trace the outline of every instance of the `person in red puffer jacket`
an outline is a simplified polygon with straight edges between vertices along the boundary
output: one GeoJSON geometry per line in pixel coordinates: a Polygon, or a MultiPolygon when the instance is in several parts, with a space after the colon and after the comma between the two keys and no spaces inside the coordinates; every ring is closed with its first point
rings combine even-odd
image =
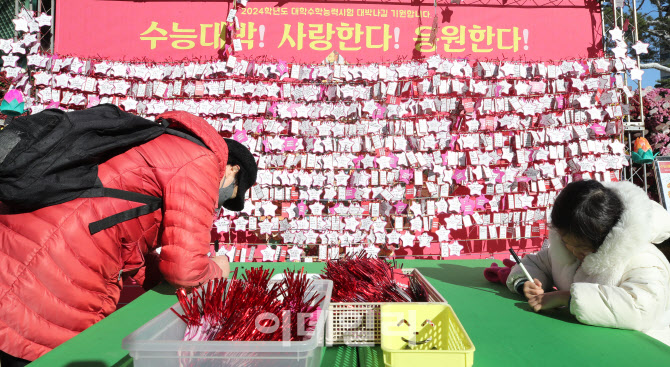
{"type": "Polygon", "coordinates": [[[0,203],[0,281],[0,366],[23,365],[39,357],[115,311],[125,275],[147,288],[154,286],[162,278],[176,287],[193,287],[218,277],[227,277],[230,267],[226,257],[209,257],[210,230],[216,205],[237,211],[243,210],[245,193],[256,181],[257,164],[250,152],[238,142],[223,138],[203,119],[184,112],[169,112],[159,116],[170,122],[170,127],[185,131],[201,140],[209,149],[177,136],[165,134],[121,154],[99,165],[98,175],[105,187],[120,189],[161,197],[163,201],[163,209],[121,223],[93,235],[88,230],[89,223],[137,206],[134,202],[111,198],[80,198],[27,213],[11,214],[0,203]]]}

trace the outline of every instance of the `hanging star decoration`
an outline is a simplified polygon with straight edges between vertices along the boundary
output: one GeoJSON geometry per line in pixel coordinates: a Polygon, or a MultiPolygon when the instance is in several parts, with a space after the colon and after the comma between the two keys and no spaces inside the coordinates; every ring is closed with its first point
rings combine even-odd
{"type": "Polygon", "coordinates": [[[481,195],[481,191],[484,187],[484,186],[476,182],[475,183],[471,183],[469,186],[471,196],[472,195],[481,195]]]}
{"type": "Polygon", "coordinates": [[[447,246],[449,246],[449,250],[450,256],[460,256],[461,254],[461,252],[464,247],[457,242],[458,241],[454,241],[447,246]]]}
{"type": "Polygon", "coordinates": [[[572,78],[572,84],[571,82],[572,87],[580,91],[583,90],[583,89],[585,85],[583,81],[579,78],[572,78]]]}
{"type": "Polygon", "coordinates": [[[507,82],[507,80],[503,80],[496,85],[499,87],[500,87],[500,92],[507,94],[509,94],[510,93],[510,89],[513,85],[507,82]]]}
{"type": "Polygon", "coordinates": [[[288,219],[291,219],[296,218],[297,214],[297,206],[294,204],[296,203],[291,202],[289,206],[286,209],[285,207],[286,214],[288,217],[288,219]]]}
{"type": "Polygon", "coordinates": [[[38,85],[49,85],[51,81],[53,75],[45,72],[39,72],[34,74],[33,75],[35,79],[35,84],[38,85]]]}
{"type": "Polygon", "coordinates": [[[363,168],[372,168],[374,164],[375,159],[374,157],[370,155],[366,155],[365,158],[362,159],[361,162],[363,164],[363,168]]]}
{"type": "Polygon", "coordinates": [[[483,196],[478,196],[475,201],[476,204],[475,209],[479,209],[484,210],[487,208],[485,206],[489,201],[486,197],[482,195],[483,196]]]}
{"type": "Polygon", "coordinates": [[[461,204],[458,197],[453,197],[447,200],[449,205],[449,211],[455,213],[460,213],[461,211],[461,204]]]}
{"type": "Polygon", "coordinates": [[[414,242],[415,236],[411,232],[406,230],[401,237],[401,239],[403,247],[412,247],[414,246],[414,242]]]}
{"type": "Polygon", "coordinates": [[[580,107],[583,108],[591,107],[592,95],[588,93],[587,94],[583,94],[578,97],[577,100],[580,104],[580,107]]]}
{"type": "Polygon", "coordinates": [[[426,232],[425,232],[416,238],[419,240],[419,246],[422,247],[430,247],[431,241],[432,243],[433,238],[431,235],[426,232]]]}
{"type": "MultiPolygon", "coordinates": [[[[602,111],[601,109],[594,106],[593,106],[586,111],[589,115],[592,121],[593,120],[602,120],[602,111]]],[[[598,136],[599,135],[604,134],[604,128],[601,127],[603,126],[597,125],[602,129],[602,133],[599,129],[598,131],[594,130],[598,136]]]]}
{"type": "Polygon", "coordinates": [[[637,55],[649,53],[648,52],[649,43],[645,43],[638,40],[632,47],[636,52],[637,55]]]}
{"type": "Polygon", "coordinates": [[[637,67],[637,65],[636,60],[635,60],[628,56],[627,56],[623,58],[622,59],[622,60],[625,66],[625,68],[629,70],[637,67]]]}
{"type": "Polygon", "coordinates": [[[514,75],[515,71],[515,65],[510,63],[506,62],[503,66],[499,68],[499,70],[503,71],[505,75],[506,76],[510,76],[514,75]]]}
{"type": "Polygon", "coordinates": [[[447,242],[449,239],[450,234],[450,230],[446,229],[443,225],[441,225],[439,230],[435,232],[438,236],[439,240],[439,242],[447,242]]]}
{"type": "Polygon", "coordinates": [[[365,248],[366,253],[369,258],[377,258],[379,253],[381,249],[377,247],[372,244],[369,244],[369,246],[365,248]]]}
{"type": "Polygon", "coordinates": [[[270,220],[266,219],[263,222],[259,223],[258,227],[260,228],[260,233],[263,234],[270,234],[272,233],[271,229],[272,227],[272,223],[270,220]]]}
{"type": "Polygon", "coordinates": [[[618,40],[623,40],[623,34],[622,30],[617,27],[609,31],[610,34],[613,40],[617,41],[618,40]]]}
{"type": "Polygon", "coordinates": [[[460,214],[459,216],[455,215],[451,215],[445,219],[447,225],[446,228],[449,229],[458,229],[458,228],[461,223],[460,214]]]}
{"type": "Polygon", "coordinates": [[[354,232],[358,226],[359,224],[359,220],[354,217],[347,217],[345,220],[345,226],[346,230],[348,230],[354,232]]]}
{"type": "Polygon", "coordinates": [[[376,158],[375,163],[376,161],[376,163],[380,169],[390,169],[391,167],[391,157],[387,156],[383,156],[383,157],[376,158]]]}
{"type": "Polygon", "coordinates": [[[479,82],[475,82],[474,85],[474,93],[482,94],[482,95],[487,93],[488,89],[488,84],[486,81],[483,81],[479,82]]]}
{"type": "Polygon", "coordinates": [[[404,169],[399,171],[399,181],[403,182],[406,184],[410,184],[410,180],[412,179],[413,175],[413,170],[408,170],[410,169],[404,170],[404,169]]]}
{"type": "Polygon", "coordinates": [[[290,261],[295,262],[300,261],[303,250],[300,248],[294,245],[291,249],[287,251],[288,252],[290,261]]]}
{"type": "Polygon", "coordinates": [[[466,169],[456,169],[452,177],[453,177],[454,181],[459,184],[462,184],[465,179],[466,181],[466,169]]]}
{"type": "Polygon", "coordinates": [[[273,247],[267,246],[266,247],[266,248],[260,251],[263,257],[262,260],[263,262],[270,261],[274,261],[275,255],[275,250],[271,248],[273,247]]]}
{"type": "Polygon", "coordinates": [[[248,222],[248,220],[247,219],[243,217],[240,217],[233,221],[236,227],[236,230],[241,231],[246,230],[246,226],[248,222]]]}
{"type": "Polygon", "coordinates": [[[16,18],[18,19],[13,19],[12,21],[15,25],[15,30],[18,32],[29,32],[28,26],[28,22],[25,19],[21,18],[16,18]]]}
{"type": "Polygon", "coordinates": [[[609,143],[610,148],[613,154],[618,154],[616,155],[624,154],[625,144],[624,144],[617,140],[613,140],[613,141],[609,143]]]}
{"type": "Polygon", "coordinates": [[[11,52],[15,54],[26,54],[26,50],[23,47],[23,43],[21,42],[13,42],[11,46],[11,52]]]}
{"type": "Polygon", "coordinates": [[[437,69],[440,65],[442,62],[442,60],[440,56],[438,55],[433,55],[427,59],[428,67],[432,69],[437,69]]]}
{"type": "Polygon", "coordinates": [[[401,234],[394,229],[392,232],[387,235],[387,239],[389,244],[399,244],[401,236],[401,234]]]}
{"type": "Polygon", "coordinates": [[[121,104],[124,108],[126,111],[135,110],[136,110],[138,102],[138,101],[132,98],[128,98],[121,102],[121,104]]]}
{"type": "Polygon", "coordinates": [[[399,201],[394,205],[396,212],[396,214],[401,214],[404,212],[408,205],[401,201],[399,201]]]}
{"type": "Polygon", "coordinates": [[[617,46],[611,49],[614,54],[616,58],[621,58],[625,57],[627,52],[627,48],[625,47],[617,46]]]}
{"type": "Polygon", "coordinates": [[[334,208],[333,207],[335,213],[341,216],[344,216],[348,214],[349,212],[349,207],[346,206],[346,205],[338,203],[334,208]]]}
{"type": "Polygon", "coordinates": [[[45,26],[50,26],[51,24],[52,16],[48,15],[46,12],[42,12],[39,17],[35,18],[35,20],[40,27],[45,26]]]}
{"type": "Polygon", "coordinates": [[[296,117],[301,118],[308,118],[311,110],[307,105],[302,104],[295,108],[296,116],[296,117]]]}
{"type": "Polygon", "coordinates": [[[278,206],[276,205],[271,201],[266,201],[268,202],[263,203],[262,207],[264,215],[269,216],[275,216],[278,206]]]}
{"type": "Polygon", "coordinates": [[[630,77],[632,80],[636,80],[641,81],[642,77],[643,73],[644,75],[644,70],[643,70],[639,68],[634,68],[630,70],[630,77]]]}
{"type": "Polygon", "coordinates": [[[371,115],[374,113],[377,108],[377,106],[374,100],[369,100],[364,103],[363,111],[364,111],[371,115]]]}
{"type": "Polygon", "coordinates": [[[399,157],[396,155],[392,153],[391,152],[388,156],[390,159],[390,167],[393,168],[397,168],[399,160],[399,157]]]}

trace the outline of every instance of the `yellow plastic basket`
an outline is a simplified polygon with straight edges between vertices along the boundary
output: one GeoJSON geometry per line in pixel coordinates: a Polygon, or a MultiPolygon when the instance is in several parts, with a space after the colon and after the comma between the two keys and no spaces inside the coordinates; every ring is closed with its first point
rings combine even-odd
{"type": "Polygon", "coordinates": [[[472,366],[475,347],[450,306],[445,303],[414,303],[410,304],[396,303],[390,303],[381,305],[381,345],[385,365],[395,367],[419,366],[423,367],[438,366],[455,366],[468,367],[472,366]]]}

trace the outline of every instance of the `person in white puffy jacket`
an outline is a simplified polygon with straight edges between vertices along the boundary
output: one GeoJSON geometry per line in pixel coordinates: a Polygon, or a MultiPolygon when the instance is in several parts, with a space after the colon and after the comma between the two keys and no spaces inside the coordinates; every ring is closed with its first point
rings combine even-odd
{"type": "Polygon", "coordinates": [[[556,198],[551,215],[550,245],[537,253],[526,255],[522,262],[534,280],[528,280],[518,265],[513,268],[507,280],[508,289],[527,296],[530,306],[536,311],[568,306],[571,313],[582,323],[591,325],[642,331],[670,346],[670,262],[657,246],[667,246],[670,238],[670,214],[659,204],[649,199],[644,191],[630,182],[602,183],[590,180],[569,183],[556,198]],[[559,291],[550,291],[555,286],[559,291]]]}

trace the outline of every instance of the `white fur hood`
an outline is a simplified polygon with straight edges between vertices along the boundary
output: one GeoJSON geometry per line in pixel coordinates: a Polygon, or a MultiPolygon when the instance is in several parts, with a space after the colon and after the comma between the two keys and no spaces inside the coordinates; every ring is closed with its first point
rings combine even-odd
{"type": "MultiPolygon", "coordinates": [[[[599,283],[606,284],[614,281],[624,272],[627,262],[621,260],[630,258],[634,255],[642,253],[660,253],[653,244],[661,242],[670,236],[670,214],[662,206],[648,198],[646,193],[640,188],[629,182],[617,182],[611,183],[603,182],[603,185],[613,190],[623,202],[624,210],[620,219],[608,235],[596,253],[586,256],[578,273],[599,283]]],[[[551,244],[550,249],[553,260],[565,265],[573,263],[577,260],[564,246],[554,232],[550,237],[551,244]]],[[[581,278],[579,274],[575,276],[581,278]]]]}

